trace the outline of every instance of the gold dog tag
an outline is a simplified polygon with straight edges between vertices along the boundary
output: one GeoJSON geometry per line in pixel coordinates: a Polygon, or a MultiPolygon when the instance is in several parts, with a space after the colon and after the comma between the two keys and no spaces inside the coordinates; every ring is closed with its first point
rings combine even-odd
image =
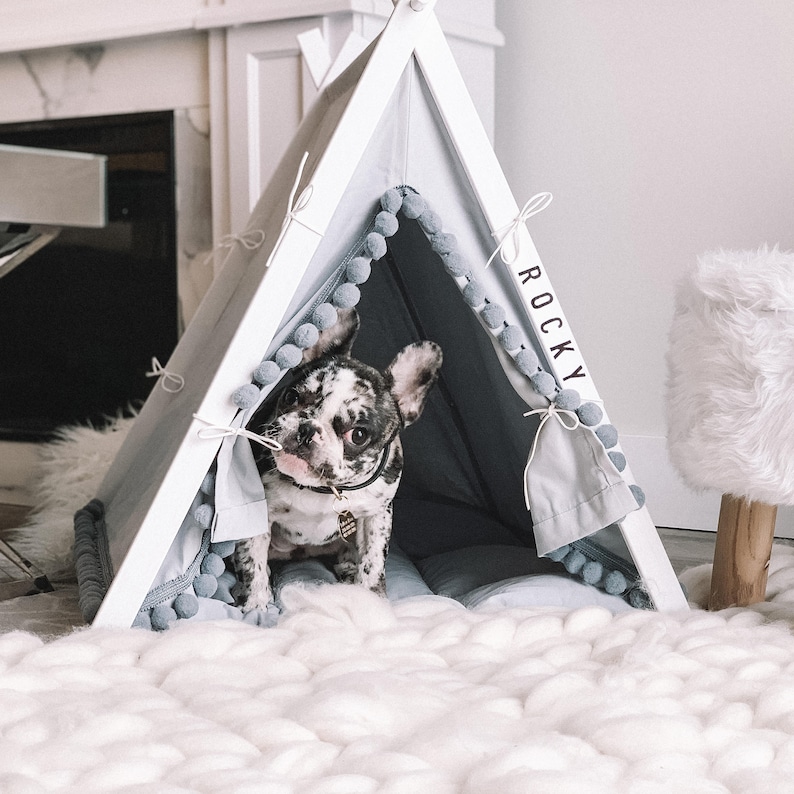
{"type": "Polygon", "coordinates": [[[347,497],[343,495],[335,488],[331,485],[331,489],[335,497],[333,508],[338,517],[338,529],[340,536],[346,543],[348,537],[356,532],[357,526],[357,520],[353,514],[349,511],[349,501],[347,497]]]}
{"type": "Polygon", "coordinates": [[[338,530],[343,540],[347,540],[348,537],[356,532],[357,526],[357,520],[349,510],[346,510],[338,514],[338,530]]]}

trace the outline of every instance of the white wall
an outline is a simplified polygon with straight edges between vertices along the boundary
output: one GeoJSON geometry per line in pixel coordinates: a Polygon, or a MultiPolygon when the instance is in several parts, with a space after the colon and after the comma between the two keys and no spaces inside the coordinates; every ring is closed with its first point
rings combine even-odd
{"type": "MultiPolygon", "coordinates": [[[[665,355],[677,281],[703,251],[715,248],[755,248],[765,242],[794,250],[794,5],[788,0],[668,0],[659,3],[630,0],[497,0],[497,23],[507,40],[497,58],[496,149],[520,205],[536,191],[550,190],[554,203],[529,226],[608,410],[629,451],[636,447],[654,458],[650,466],[629,456],[658,524],[686,525],[669,479],[677,479],[666,462],[664,405],[665,355]]],[[[712,499],[705,515],[694,522],[711,521],[712,499]]]]}

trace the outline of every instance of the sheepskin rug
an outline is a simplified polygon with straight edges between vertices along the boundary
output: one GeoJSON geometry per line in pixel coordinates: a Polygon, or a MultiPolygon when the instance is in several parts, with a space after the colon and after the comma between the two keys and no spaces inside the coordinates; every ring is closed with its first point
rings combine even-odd
{"type": "Polygon", "coordinates": [[[794,384],[794,253],[763,247],[757,251],[721,251],[705,254],[679,285],[669,342],[666,404],[669,456],[684,480],[696,489],[708,489],[774,505],[794,504],[794,412],[791,407],[794,384]]]}
{"type": "MultiPolygon", "coordinates": [[[[767,602],[752,609],[667,614],[635,610],[614,615],[600,607],[468,611],[448,598],[424,597],[389,603],[355,587],[341,585],[285,590],[286,614],[275,628],[263,629],[232,620],[179,625],[163,633],[72,627],[60,612],[61,636],[25,630],[28,615],[54,603],[39,595],[0,604],[0,617],[21,627],[0,635],[0,791],[9,794],[55,791],[150,794],[226,791],[241,794],[465,794],[768,793],[794,790],[794,549],[780,545],[772,558],[767,602]]],[[[76,460],[101,460],[123,432],[77,431],[78,441],[67,436],[47,452],[42,489],[66,475],[78,504],[94,487],[99,471],[78,473],[76,460]],[[87,439],[96,443],[90,452],[78,449],[87,439]],[[71,471],[57,464],[59,457],[72,462],[71,471]]],[[[54,499],[16,537],[59,563],[67,539],[61,537],[63,504],[54,499]]],[[[692,599],[706,600],[708,567],[684,575],[692,599]]]]}

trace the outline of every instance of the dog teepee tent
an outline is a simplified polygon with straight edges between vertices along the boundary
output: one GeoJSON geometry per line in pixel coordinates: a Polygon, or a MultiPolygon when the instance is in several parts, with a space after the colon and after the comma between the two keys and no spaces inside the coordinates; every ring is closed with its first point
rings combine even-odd
{"type": "Polygon", "coordinates": [[[395,508],[395,541],[413,558],[488,541],[533,547],[594,584],[604,585],[610,571],[629,578],[626,589],[661,609],[685,608],[687,604],[635,484],[576,343],[523,221],[547,199],[541,195],[521,212],[508,187],[433,12],[433,4],[399,0],[383,33],[322,95],[300,127],[273,178],[165,369],[183,379],[181,389],[164,382],[153,390],[93,502],[76,517],[76,551],[85,614],[97,625],[130,625],[145,609],[167,601],[207,572],[207,547],[222,557],[232,541],[261,531],[268,513],[244,425],[318,329],[332,322],[336,308],[357,305],[363,326],[353,354],[379,367],[403,344],[417,338],[434,338],[446,352],[441,381],[421,421],[406,434],[406,471],[395,508]]]}

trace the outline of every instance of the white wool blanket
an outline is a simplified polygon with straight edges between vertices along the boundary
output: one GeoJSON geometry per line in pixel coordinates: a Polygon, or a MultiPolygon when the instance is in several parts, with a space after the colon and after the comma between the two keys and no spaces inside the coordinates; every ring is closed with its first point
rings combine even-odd
{"type": "Polygon", "coordinates": [[[794,413],[791,409],[794,381],[794,253],[764,247],[756,251],[717,251],[701,256],[696,267],[679,284],[669,342],[666,404],[669,456],[684,480],[695,489],[710,489],[774,505],[794,504],[794,413]]]}
{"type": "MultiPolygon", "coordinates": [[[[48,791],[159,794],[224,791],[255,794],[460,793],[464,794],[711,793],[794,792],[794,550],[781,545],[772,558],[767,602],[751,609],[669,614],[635,610],[614,615],[600,607],[468,611],[456,602],[433,596],[390,603],[351,585],[285,589],[286,613],[276,628],[264,629],[233,621],[185,623],[160,634],[146,631],[79,628],[54,639],[24,630],[0,634],[0,791],[10,794],[48,791]]],[[[694,602],[704,601],[708,585],[707,566],[684,577],[694,602]]],[[[22,621],[26,612],[48,602],[44,595],[4,604],[22,621]]],[[[38,514],[37,532],[46,527],[47,514],[38,514]]]]}
{"type": "Polygon", "coordinates": [[[785,548],[772,575],[775,598],[765,609],[671,615],[639,611],[614,615],[597,606],[569,612],[542,609],[471,612],[450,601],[428,597],[391,604],[353,586],[331,586],[289,593],[289,613],[275,629],[262,629],[233,621],[180,625],[162,634],[139,630],[81,630],[50,642],[27,632],[12,632],[0,637],[0,790],[4,792],[242,792],[261,793],[452,792],[487,794],[615,792],[791,792],[794,769],[794,639],[791,634],[794,556],[785,548]]]}

